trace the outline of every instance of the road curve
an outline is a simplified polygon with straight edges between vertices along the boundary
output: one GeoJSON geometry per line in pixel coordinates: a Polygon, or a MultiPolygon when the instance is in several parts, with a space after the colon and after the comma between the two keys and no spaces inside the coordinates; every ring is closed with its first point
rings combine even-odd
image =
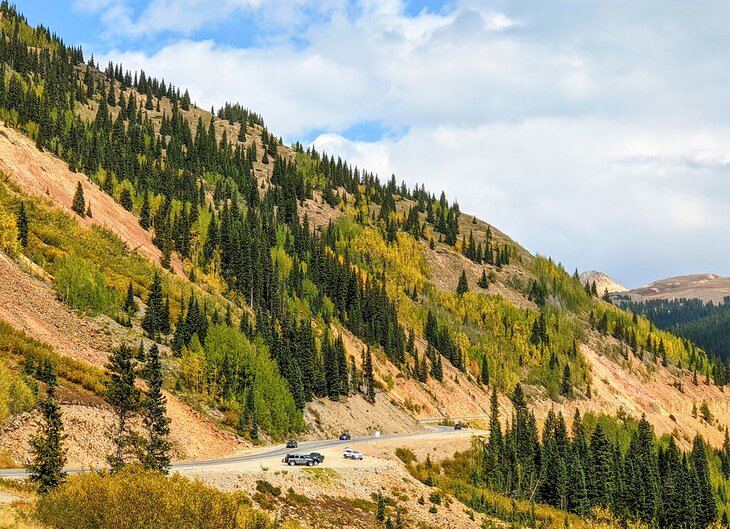
{"type": "MultiPolygon", "coordinates": [[[[430,419],[420,421],[427,430],[423,432],[399,434],[391,434],[381,435],[378,439],[374,436],[366,436],[354,438],[348,441],[342,441],[335,439],[308,441],[300,442],[296,452],[310,452],[340,446],[352,446],[380,440],[410,439],[433,434],[446,435],[455,433],[453,427],[443,426],[432,426],[425,423],[441,420],[442,419],[430,419]]],[[[171,465],[171,471],[182,470],[197,470],[202,471],[220,466],[229,465],[241,462],[260,461],[274,457],[281,456],[293,451],[282,446],[279,446],[268,451],[216,459],[176,462],[171,465]]],[[[6,469],[0,471],[0,478],[24,478],[29,474],[23,469],[6,469]]],[[[86,472],[94,469],[90,468],[72,468],[65,470],[70,474],[86,472]]],[[[461,432],[467,432],[466,428],[461,432]]]]}

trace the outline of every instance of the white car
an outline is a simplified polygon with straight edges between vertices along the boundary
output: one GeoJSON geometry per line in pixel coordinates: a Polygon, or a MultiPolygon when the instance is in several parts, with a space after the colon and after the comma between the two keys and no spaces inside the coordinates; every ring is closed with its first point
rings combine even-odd
{"type": "Polygon", "coordinates": [[[364,457],[362,453],[356,450],[350,449],[351,448],[346,448],[343,453],[343,457],[355,460],[362,460],[364,457]]]}

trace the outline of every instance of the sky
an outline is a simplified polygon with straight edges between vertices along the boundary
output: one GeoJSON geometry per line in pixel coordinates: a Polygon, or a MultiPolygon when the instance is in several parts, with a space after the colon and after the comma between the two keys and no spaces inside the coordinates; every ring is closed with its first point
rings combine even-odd
{"type": "Polygon", "coordinates": [[[42,23],[104,65],[111,60],[190,89],[192,100],[205,109],[235,100],[261,114],[270,130],[289,144],[299,140],[387,178],[392,174],[410,185],[423,184],[436,195],[443,189],[466,212],[488,221],[532,252],[552,257],[570,270],[598,269],[630,288],[661,278],[692,273],[730,274],[730,67],[730,10],[725,1],[686,2],[675,0],[615,1],[573,0],[229,0],[17,0],[32,25],[42,23]]]}

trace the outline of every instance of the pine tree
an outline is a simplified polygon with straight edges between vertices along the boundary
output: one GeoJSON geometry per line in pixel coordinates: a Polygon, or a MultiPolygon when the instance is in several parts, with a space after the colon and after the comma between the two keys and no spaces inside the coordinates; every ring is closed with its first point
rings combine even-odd
{"type": "Polygon", "coordinates": [[[38,433],[31,437],[29,441],[32,460],[26,467],[32,481],[37,485],[39,493],[44,494],[55,488],[65,481],[66,474],[63,470],[66,460],[66,454],[63,444],[64,439],[61,409],[55,399],[55,384],[48,385],[47,397],[39,402],[39,406],[42,419],[38,425],[38,433]]]}
{"type": "Polygon", "coordinates": [[[717,506],[714,492],[710,477],[710,473],[705,444],[702,438],[699,435],[694,438],[693,447],[690,456],[691,468],[695,484],[695,488],[693,497],[696,507],[696,515],[697,527],[704,528],[711,524],[717,517],[717,506]]]}
{"type": "Polygon", "coordinates": [[[135,387],[136,370],[133,351],[124,343],[110,354],[106,367],[108,379],[105,395],[106,400],[115,408],[118,422],[117,431],[113,438],[115,452],[108,459],[113,469],[121,468],[125,463],[125,450],[133,443],[133,437],[130,433],[128,422],[129,415],[138,409],[140,401],[140,391],[135,387]]]}
{"type": "Polygon", "coordinates": [[[80,180],[77,184],[76,190],[72,202],[72,210],[78,215],[82,217],[82,218],[86,216],[86,207],[83,189],[80,180]]]}
{"type": "Polygon", "coordinates": [[[469,291],[468,283],[466,275],[464,270],[462,270],[462,273],[459,279],[456,290],[456,294],[460,296],[469,291]]]}
{"type": "Polygon", "coordinates": [[[573,389],[571,379],[571,374],[570,367],[567,362],[564,367],[561,383],[560,390],[560,394],[564,397],[568,398],[572,397],[573,393],[573,389]]]}
{"type": "Polygon", "coordinates": [[[166,415],[166,397],[161,393],[164,379],[157,344],[153,344],[150,349],[145,370],[145,376],[148,386],[145,397],[144,406],[144,423],[148,433],[145,457],[142,464],[146,468],[165,473],[169,472],[170,464],[170,444],[168,440],[170,419],[166,415]]]}
{"type": "Polygon", "coordinates": [[[93,215],[90,202],[88,203],[86,211],[86,217],[91,218],[93,217],[93,215]]]}
{"type": "Polygon", "coordinates": [[[490,382],[489,371],[489,365],[487,357],[485,356],[482,362],[480,373],[480,380],[483,385],[488,386],[490,382]]]}
{"type": "Polygon", "coordinates": [[[600,423],[596,427],[592,435],[589,449],[588,472],[589,478],[588,487],[588,497],[591,505],[611,508],[613,499],[614,489],[613,454],[613,449],[609,440],[606,436],[600,423]]]}
{"type": "Polygon", "coordinates": [[[126,188],[121,189],[119,202],[122,207],[127,211],[131,211],[133,207],[133,203],[131,194],[128,188],[124,187],[126,188]]]}
{"type": "Polygon", "coordinates": [[[137,309],[136,304],[134,298],[134,293],[132,281],[130,279],[127,292],[124,306],[124,310],[131,316],[135,313],[137,309]]]}
{"type": "Polygon", "coordinates": [[[165,330],[165,321],[167,321],[169,327],[169,313],[165,316],[165,306],[163,300],[163,295],[161,277],[159,273],[155,273],[152,286],[147,301],[147,308],[142,323],[142,327],[150,337],[156,337],[165,330]]]}
{"type": "Polygon", "coordinates": [[[374,379],[372,354],[368,346],[365,356],[363,367],[363,373],[364,383],[366,387],[366,397],[371,403],[375,403],[375,383],[374,379]]]}
{"type": "Polygon", "coordinates": [[[376,520],[382,523],[385,519],[385,500],[382,494],[379,492],[377,496],[376,507],[376,520]]]}
{"type": "Polygon", "coordinates": [[[18,239],[22,247],[26,247],[28,243],[28,220],[24,201],[21,201],[16,224],[18,229],[18,239]]]}
{"type": "Polygon", "coordinates": [[[487,289],[489,285],[489,282],[485,270],[483,270],[481,276],[479,280],[478,285],[480,288],[487,289]]]}
{"type": "Polygon", "coordinates": [[[143,229],[149,229],[150,225],[150,212],[149,193],[145,192],[144,194],[143,203],[141,207],[140,214],[140,224],[143,229]]]}
{"type": "Polygon", "coordinates": [[[726,426],[723,445],[721,453],[721,468],[723,475],[726,479],[730,479],[730,434],[728,433],[728,429],[726,426]]]}

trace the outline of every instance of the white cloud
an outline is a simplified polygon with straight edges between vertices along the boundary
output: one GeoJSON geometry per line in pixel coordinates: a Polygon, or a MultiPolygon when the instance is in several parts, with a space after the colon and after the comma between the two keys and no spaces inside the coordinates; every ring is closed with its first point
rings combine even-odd
{"type": "MultiPolygon", "coordinates": [[[[278,28],[267,42],[242,50],[211,41],[174,41],[153,53],[113,51],[100,56],[145,70],[187,88],[202,107],[235,99],[263,114],[271,130],[291,140],[323,131],[316,144],[386,176],[393,172],[411,184],[423,181],[434,192],[444,188],[467,210],[495,223],[532,250],[549,254],[571,266],[602,269],[632,286],[664,275],[705,271],[730,274],[730,250],[716,244],[730,228],[728,201],[730,194],[730,98],[725,88],[730,82],[730,57],[721,50],[730,13],[717,3],[700,10],[682,5],[668,7],[658,0],[637,6],[627,0],[606,4],[571,2],[549,5],[520,0],[508,4],[481,0],[456,0],[446,9],[407,17],[401,0],[327,1],[223,0],[215,16],[249,11],[278,28]],[[378,122],[393,130],[409,130],[403,138],[353,144],[336,134],[362,122],[378,122]],[[653,13],[653,24],[645,24],[644,11],[653,13]],[[314,9],[317,17],[297,16],[314,9]]],[[[128,33],[149,35],[168,30],[188,34],[215,20],[202,1],[153,0],[145,12],[156,17],[126,15],[128,33]]],[[[100,12],[124,11],[126,4],[101,0],[76,0],[104,4],[100,12]]]]}

